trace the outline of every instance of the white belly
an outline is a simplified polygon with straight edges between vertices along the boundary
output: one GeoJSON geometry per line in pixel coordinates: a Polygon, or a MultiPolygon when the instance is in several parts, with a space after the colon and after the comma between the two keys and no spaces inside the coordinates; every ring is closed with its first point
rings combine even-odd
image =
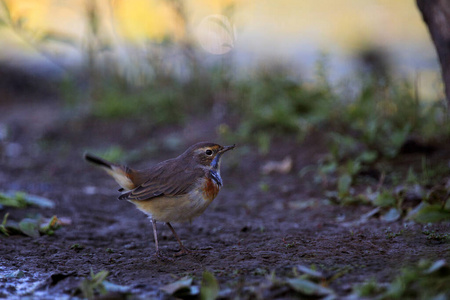
{"type": "Polygon", "coordinates": [[[184,222],[189,221],[202,214],[212,201],[205,199],[203,193],[194,190],[188,195],[173,197],[160,197],[142,201],[132,201],[137,207],[141,211],[150,216],[154,220],[162,222],[184,222]]]}

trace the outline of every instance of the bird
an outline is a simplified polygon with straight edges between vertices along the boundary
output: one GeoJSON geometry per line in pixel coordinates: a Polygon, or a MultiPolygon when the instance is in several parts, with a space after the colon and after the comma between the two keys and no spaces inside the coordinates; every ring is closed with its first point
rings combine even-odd
{"type": "Polygon", "coordinates": [[[223,181],[220,174],[221,157],[224,153],[235,148],[235,144],[228,146],[223,146],[210,142],[200,142],[191,146],[177,157],[163,161],[144,170],[137,170],[124,165],[113,163],[89,153],[84,154],[85,160],[100,167],[113,177],[120,186],[118,199],[130,201],[141,211],[147,215],[151,220],[156,250],[155,255],[159,258],[165,258],[159,249],[156,222],[165,222],[180,245],[180,251],[174,255],[179,256],[192,252],[185,247],[171,224],[190,221],[202,214],[218,194],[223,185],[223,181]]]}

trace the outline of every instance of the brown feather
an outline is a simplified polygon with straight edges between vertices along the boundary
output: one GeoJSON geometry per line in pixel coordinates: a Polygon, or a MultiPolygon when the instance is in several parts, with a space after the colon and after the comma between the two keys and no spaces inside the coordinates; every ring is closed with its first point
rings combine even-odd
{"type": "Polygon", "coordinates": [[[184,195],[193,189],[199,177],[206,176],[206,171],[200,166],[208,166],[214,157],[205,157],[199,154],[199,149],[208,148],[219,150],[222,146],[208,142],[201,142],[190,147],[183,153],[175,158],[164,161],[146,170],[132,172],[129,177],[136,186],[132,191],[123,194],[118,198],[121,200],[135,200],[140,201],[147,200],[165,195],[170,197],[184,195]]]}
{"type": "Polygon", "coordinates": [[[203,190],[204,197],[208,200],[211,201],[216,197],[220,189],[220,188],[211,178],[207,178],[204,185],[203,190]]]}
{"type": "MultiPolygon", "coordinates": [[[[204,155],[205,149],[210,149],[215,153],[222,150],[222,146],[213,143],[205,142],[194,144],[183,153],[175,158],[164,161],[146,170],[134,170],[125,166],[114,164],[100,158],[90,155],[85,156],[87,160],[103,167],[124,188],[124,192],[119,196],[119,200],[140,201],[148,200],[162,196],[173,197],[186,195],[194,189],[197,185],[199,178],[205,178],[210,178],[208,169],[215,155],[204,155]]],[[[205,197],[212,200],[217,196],[218,191],[218,187],[209,179],[206,187],[205,197]]]]}
{"type": "Polygon", "coordinates": [[[84,156],[85,159],[90,162],[99,166],[104,169],[107,173],[113,177],[116,181],[123,189],[128,190],[134,189],[137,185],[134,179],[136,171],[126,166],[121,165],[113,163],[91,154],[87,153],[84,156]]]}
{"type": "Polygon", "coordinates": [[[172,197],[187,194],[194,186],[199,177],[203,176],[205,174],[205,170],[201,168],[191,168],[183,163],[179,164],[172,160],[165,161],[147,170],[141,172],[140,177],[145,177],[147,180],[131,191],[120,196],[119,199],[124,200],[147,200],[164,195],[172,197]]]}

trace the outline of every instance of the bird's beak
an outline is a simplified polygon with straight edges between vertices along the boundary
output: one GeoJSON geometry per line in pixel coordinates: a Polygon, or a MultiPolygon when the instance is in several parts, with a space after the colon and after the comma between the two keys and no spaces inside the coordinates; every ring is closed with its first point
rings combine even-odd
{"type": "Polygon", "coordinates": [[[221,154],[229,150],[231,150],[235,148],[235,144],[228,146],[224,146],[222,150],[219,151],[220,155],[221,154]]]}
{"type": "Polygon", "coordinates": [[[211,166],[215,169],[219,169],[220,165],[219,167],[221,157],[226,151],[231,150],[235,148],[235,144],[234,144],[230,146],[224,146],[222,150],[218,151],[217,155],[215,157],[211,163],[211,166]]]}

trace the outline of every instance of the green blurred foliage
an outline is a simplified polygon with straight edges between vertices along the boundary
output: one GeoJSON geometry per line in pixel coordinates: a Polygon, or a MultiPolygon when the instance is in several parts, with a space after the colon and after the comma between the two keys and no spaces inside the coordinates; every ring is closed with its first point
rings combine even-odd
{"type": "Polygon", "coordinates": [[[422,260],[416,265],[403,268],[400,274],[395,277],[389,284],[378,283],[374,278],[361,285],[354,286],[354,295],[360,297],[371,299],[447,299],[450,295],[450,288],[448,284],[450,277],[450,268],[445,260],[440,260],[433,262],[422,260]]]}
{"type": "Polygon", "coordinates": [[[312,126],[325,121],[330,113],[333,100],[328,93],[328,89],[321,87],[307,87],[297,78],[290,75],[287,69],[276,67],[267,70],[258,70],[253,76],[234,82],[231,88],[235,97],[231,100],[230,109],[233,115],[239,116],[239,123],[234,133],[235,137],[242,140],[254,140],[265,153],[269,150],[271,140],[275,135],[300,137],[304,137],[312,126]]]}
{"type": "Polygon", "coordinates": [[[104,283],[110,272],[103,270],[95,274],[91,268],[90,276],[84,279],[80,284],[79,289],[81,290],[83,297],[89,299],[93,299],[101,295],[106,295],[108,291],[107,290],[104,285],[104,283]]]}
{"type": "Polygon", "coordinates": [[[0,231],[3,235],[7,236],[19,234],[29,236],[34,238],[38,238],[41,234],[46,235],[53,235],[57,229],[61,228],[61,223],[59,219],[55,216],[47,220],[38,215],[32,218],[25,218],[17,222],[9,220],[8,221],[9,213],[6,213],[3,217],[2,225],[1,223],[0,227],[0,231]]]}
{"type": "Polygon", "coordinates": [[[181,91],[174,88],[161,89],[163,88],[150,87],[145,90],[133,91],[125,91],[116,85],[112,85],[102,90],[97,100],[92,102],[92,113],[95,117],[106,118],[138,118],[147,119],[156,125],[166,124],[183,123],[185,116],[183,109],[186,105],[182,100],[181,91]]]}

